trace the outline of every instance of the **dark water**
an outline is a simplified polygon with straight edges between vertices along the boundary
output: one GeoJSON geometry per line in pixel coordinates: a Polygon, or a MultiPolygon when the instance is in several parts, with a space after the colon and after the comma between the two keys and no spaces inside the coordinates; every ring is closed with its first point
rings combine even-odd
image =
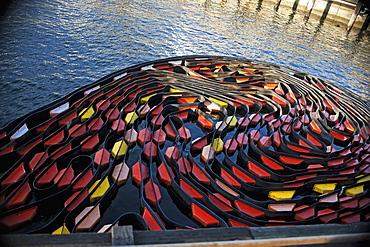
{"type": "Polygon", "coordinates": [[[151,0],[12,0],[0,14],[0,128],[12,120],[57,99],[78,88],[94,81],[112,72],[141,62],[180,55],[198,54],[225,55],[256,59],[289,67],[332,80],[355,91],[365,98],[370,98],[370,37],[367,31],[359,34],[355,29],[347,36],[343,35],[344,27],[328,21],[320,24],[318,20],[311,19],[308,23],[304,23],[302,14],[293,12],[290,8],[281,8],[275,13],[271,4],[266,1],[248,0],[211,1],[205,0],[151,0]]]}

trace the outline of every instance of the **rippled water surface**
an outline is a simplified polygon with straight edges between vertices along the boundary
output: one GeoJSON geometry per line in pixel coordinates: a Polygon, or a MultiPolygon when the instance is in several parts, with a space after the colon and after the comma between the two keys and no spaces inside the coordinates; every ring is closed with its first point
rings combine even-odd
{"type": "Polygon", "coordinates": [[[181,0],[140,0],[14,0],[0,13],[0,127],[12,120],[57,99],[78,88],[117,70],[142,62],[173,56],[196,54],[224,55],[255,59],[289,67],[334,81],[355,91],[365,98],[370,98],[370,37],[368,32],[359,33],[354,30],[347,36],[343,35],[344,28],[328,21],[321,23],[313,19],[304,24],[302,15],[282,6],[278,12],[273,11],[273,5],[267,1],[247,0],[181,0]]]}

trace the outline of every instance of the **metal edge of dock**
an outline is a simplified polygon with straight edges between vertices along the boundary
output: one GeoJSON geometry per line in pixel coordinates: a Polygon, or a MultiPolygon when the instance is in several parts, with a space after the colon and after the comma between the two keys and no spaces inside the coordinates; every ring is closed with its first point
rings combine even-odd
{"type": "Polygon", "coordinates": [[[112,233],[80,233],[56,235],[46,234],[12,234],[0,236],[0,246],[8,247],[17,246],[43,247],[52,246],[62,247],[69,246],[79,247],[98,246],[119,246],[123,245],[160,246],[238,246],[320,246],[363,246],[370,241],[370,223],[366,222],[361,222],[344,225],[335,224],[315,225],[306,225],[271,227],[252,227],[248,229],[244,227],[230,228],[210,228],[195,230],[141,231],[132,230],[132,226],[122,226],[114,227],[112,233]]]}

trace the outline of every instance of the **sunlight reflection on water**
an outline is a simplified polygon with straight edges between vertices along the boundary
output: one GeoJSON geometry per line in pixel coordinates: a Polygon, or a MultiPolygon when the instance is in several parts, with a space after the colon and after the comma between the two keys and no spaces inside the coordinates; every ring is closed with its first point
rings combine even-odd
{"type": "Polygon", "coordinates": [[[343,37],[343,27],[338,27],[328,21],[321,24],[313,19],[304,24],[302,15],[281,7],[278,12],[274,12],[272,6],[262,1],[246,0],[213,1],[179,0],[138,1],[106,0],[107,1],[81,0],[70,1],[62,0],[36,0],[30,1],[14,0],[0,16],[0,98],[0,126],[30,111],[38,108],[86,84],[94,81],[112,72],[141,62],[173,56],[196,54],[225,55],[256,59],[288,67],[335,81],[340,84],[357,92],[367,99],[370,94],[369,80],[370,76],[370,41],[368,32],[359,35],[354,31],[347,37],[343,37]]]}

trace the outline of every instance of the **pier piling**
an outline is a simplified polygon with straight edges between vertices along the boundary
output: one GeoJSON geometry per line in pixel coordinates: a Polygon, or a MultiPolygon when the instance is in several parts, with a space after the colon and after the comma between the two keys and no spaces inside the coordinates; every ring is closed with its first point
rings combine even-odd
{"type": "MultiPolygon", "coordinates": [[[[332,19],[337,20],[345,25],[348,21],[345,31],[347,35],[354,26],[358,27],[362,31],[368,29],[370,21],[369,13],[365,18],[364,16],[358,17],[360,11],[363,6],[369,6],[366,1],[362,0],[302,0],[288,0],[292,5],[293,14],[297,11],[298,7],[299,6],[303,7],[304,15],[303,19],[306,23],[312,14],[319,15],[321,25],[330,15],[332,19]],[[363,22],[360,27],[358,22],[363,22]]],[[[274,11],[278,11],[281,5],[287,4],[281,0],[275,0],[274,11]]]]}
{"type": "Polygon", "coordinates": [[[359,0],[357,3],[356,7],[350,19],[346,29],[346,33],[350,33],[349,32],[353,26],[358,15],[361,9],[362,5],[362,4],[361,0],[359,0]]]}
{"type": "Polygon", "coordinates": [[[331,6],[333,2],[334,1],[329,0],[328,1],[325,8],[323,12],[323,14],[320,19],[320,22],[324,22],[324,21],[326,18],[329,12],[331,6]]]}
{"type": "Polygon", "coordinates": [[[315,0],[309,0],[309,2],[307,6],[306,13],[304,17],[304,19],[306,22],[309,18],[315,3],[315,0]]]}
{"type": "Polygon", "coordinates": [[[282,0],[278,0],[276,4],[274,6],[274,10],[277,11],[278,11],[281,1],[282,0]]]}
{"type": "Polygon", "coordinates": [[[370,13],[368,14],[367,15],[367,16],[361,29],[361,31],[366,30],[368,28],[370,21],[370,13]]]}

